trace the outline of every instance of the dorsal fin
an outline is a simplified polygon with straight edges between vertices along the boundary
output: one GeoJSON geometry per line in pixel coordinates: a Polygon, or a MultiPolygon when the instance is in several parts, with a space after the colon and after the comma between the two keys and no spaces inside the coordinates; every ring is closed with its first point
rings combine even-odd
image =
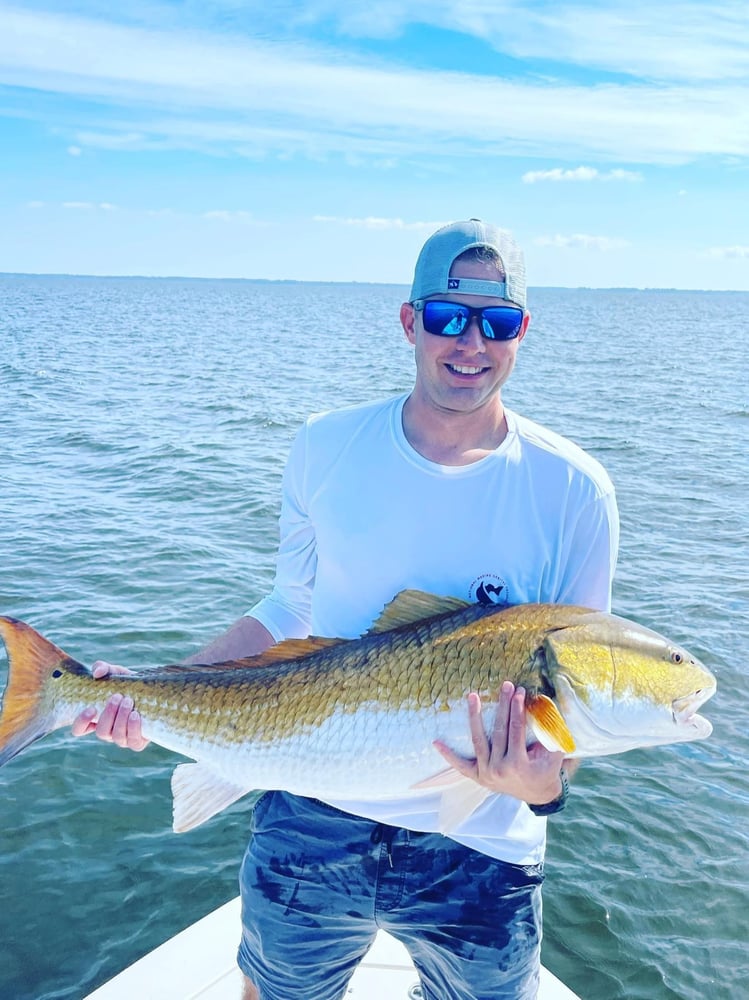
{"type": "Polygon", "coordinates": [[[401,591],[394,599],[387,604],[380,615],[366,634],[373,634],[388,631],[401,626],[412,624],[417,621],[440,614],[461,610],[471,605],[460,598],[438,596],[420,590],[410,589],[401,591]]]}
{"type": "Polygon", "coordinates": [[[276,665],[284,662],[296,660],[347,641],[339,638],[309,637],[305,639],[288,639],[276,644],[264,652],[259,654],[234,660],[209,664],[196,664],[163,668],[171,671],[203,669],[229,670],[276,665]]]}

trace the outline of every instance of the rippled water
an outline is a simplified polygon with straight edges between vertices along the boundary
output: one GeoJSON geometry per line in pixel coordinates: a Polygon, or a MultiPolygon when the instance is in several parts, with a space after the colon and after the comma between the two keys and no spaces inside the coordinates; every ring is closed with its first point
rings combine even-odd
{"type": "MultiPolygon", "coordinates": [[[[396,320],[405,288],[386,286],[0,276],[0,612],[27,620],[84,663],[102,657],[137,666],[179,659],[220,631],[266,591],[272,577],[281,469],[292,433],[307,412],[386,395],[409,387],[413,362],[396,320]]],[[[578,441],[604,461],[617,486],[622,516],[622,542],[614,608],[692,647],[719,676],[719,691],[705,712],[716,724],[711,740],[586,762],[566,812],[550,822],[543,961],[586,1000],[725,1000],[749,995],[749,765],[747,653],[749,634],[749,294],[546,289],[532,293],[534,321],[505,394],[508,404],[578,441]]],[[[21,1000],[76,1000],[163,939],[236,893],[236,873],[247,835],[249,803],[240,803],[189,835],[172,835],[169,775],[176,758],[155,746],[138,756],[58,732],[0,771],[1,996],[21,1000]]]]}

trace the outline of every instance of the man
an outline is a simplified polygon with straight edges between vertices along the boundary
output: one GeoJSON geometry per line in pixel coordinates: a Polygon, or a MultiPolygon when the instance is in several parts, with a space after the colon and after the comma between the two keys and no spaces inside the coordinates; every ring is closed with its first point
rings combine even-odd
{"type": "MultiPolygon", "coordinates": [[[[505,605],[533,601],[572,603],[608,610],[618,539],[618,520],[613,489],[604,469],[577,446],[507,410],[500,397],[529,324],[522,254],[510,235],[476,219],[443,227],[428,240],[418,257],[411,294],[399,313],[403,330],[415,350],[416,376],[412,392],[402,397],[311,417],[296,437],[285,473],[277,574],[272,592],[190,662],[213,662],[256,653],[285,638],[314,634],[354,638],[366,630],[386,603],[404,587],[505,605]]],[[[418,968],[425,1000],[524,1000],[537,994],[541,931],[540,900],[546,817],[563,806],[568,787],[561,754],[525,744],[524,690],[502,686],[493,731],[485,734],[478,695],[469,696],[467,709],[476,759],[461,759],[448,747],[439,747],[447,762],[495,793],[447,838],[437,833],[438,791],[372,802],[363,787],[359,802],[320,802],[276,791],[264,794],[253,812],[253,836],[242,865],[243,933],[238,960],[246,977],[245,1000],[337,1000],[380,926],[405,942],[418,968]]],[[[144,745],[137,713],[129,700],[111,701],[97,721],[93,712],[82,713],[74,728],[138,750],[144,745]]]]}

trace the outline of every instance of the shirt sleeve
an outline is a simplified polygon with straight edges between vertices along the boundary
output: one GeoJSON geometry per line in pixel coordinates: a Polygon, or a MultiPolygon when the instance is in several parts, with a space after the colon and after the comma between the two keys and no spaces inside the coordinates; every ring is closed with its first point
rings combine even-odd
{"type": "Polygon", "coordinates": [[[586,505],[580,512],[565,545],[567,552],[556,602],[579,605],[605,611],[611,611],[613,577],[618,555],[619,539],[619,517],[615,495],[612,489],[586,505]]]}
{"type": "Polygon", "coordinates": [[[280,538],[274,585],[270,593],[246,613],[265,626],[277,642],[287,638],[302,638],[310,634],[311,598],[317,563],[315,530],[309,516],[306,498],[307,460],[307,425],[305,424],[294,441],[283,477],[281,510],[279,522],[280,538]]]}

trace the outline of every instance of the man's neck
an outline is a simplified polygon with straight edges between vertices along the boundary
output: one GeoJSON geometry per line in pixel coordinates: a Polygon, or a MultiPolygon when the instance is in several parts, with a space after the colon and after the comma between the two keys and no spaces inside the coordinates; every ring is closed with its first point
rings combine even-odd
{"type": "Polygon", "coordinates": [[[491,402],[477,410],[468,412],[444,410],[420,401],[416,393],[412,393],[404,403],[402,419],[404,433],[410,445],[422,456],[438,464],[449,466],[464,466],[479,461],[498,448],[507,435],[507,422],[503,405],[498,394],[491,402]]]}

